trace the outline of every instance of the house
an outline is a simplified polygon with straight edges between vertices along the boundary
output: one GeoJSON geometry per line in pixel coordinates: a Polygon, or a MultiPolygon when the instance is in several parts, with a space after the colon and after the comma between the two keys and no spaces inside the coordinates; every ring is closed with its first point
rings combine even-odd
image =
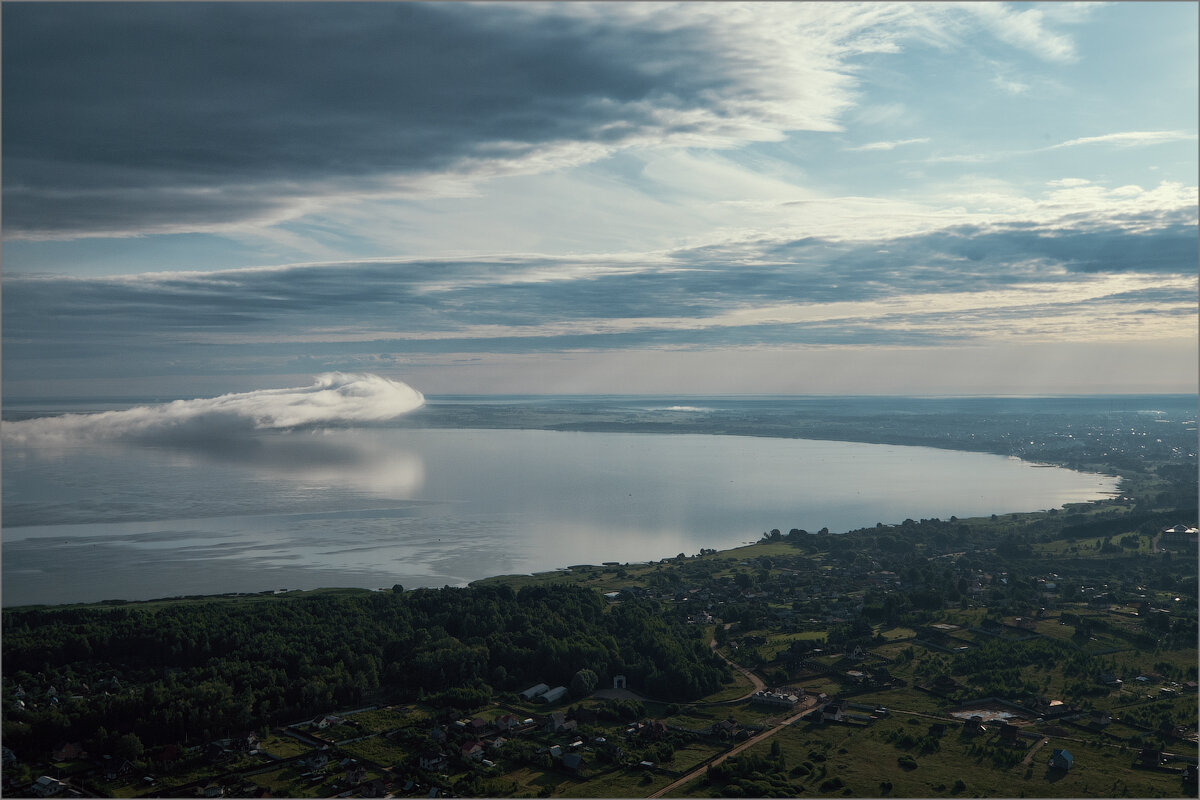
{"type": "Polygon", "coordinates": [[[489,746],[491,750],[498,750],[504,747],[508,740],[503,737],[498,737],[492,741],[489,746]]]}
{"type": "Polygon", "coordinates": [[[513,714],[509,713],[501,716],[494,723],[497,729],[504,731],[510,731],[520,724],[520,719],[513,714]]]}
{"type": "Polygon", "coordinates": [[[229,747],[231,740],[225,740],[217,740],[210,742],[206,745],[204,754],[206,759],[211,763],[215,763],[233,758],[233,752],[229,747]]]}
{"type": "Polygon", "coordinates": [[[16,762],[16,755],[9,747],[2,747],[0,750],[2,753],[2,758],[0,758],[0,763],[6,767],[16,762]]]}
{"type": "Polygon", "coordinates": [[[574,772],[580,768],[582,760],[581,756],[577,753],[568,753],[563,756],[561,763],[564,768],[574,772]]]}
{"type": "Polygon", "coordinates": [[[724,737],[728,737],[732,735],[738,724],[733,719],[729,718],[718,722],[714,722],[711,727],[711,731],[714,735],[718,735],[724,737]]]}
{"type": "Polygon", "coordinates": [[[1014,745],[1019,744],[1019,727],[1006,722],[1003,722],[999,732],[999,739],[1002,744],[1009,745],[1014,745]]]}
{"type": "Polygon", "coordinates": [[[933,684],[936,689],[940,691],[950,691],[959,688],[959,683],[948,675],[939,675],[934,680],[933,684]]]}
{"type": "Polygon", "coordinates": [[[667,732],[666,726],[662,721],[655,720],[649,721],[643,725],[639,732],[640,738],[656,741],[660,740],[666,736],[667,732]]]}
{"type": "Polygon", "coordinates": [[[202,791],[201,796],[208,798],[215,798],[224,796],[224,790],[219,784],[213,783],[209,783],[202,791]]]}
{"type": "Polygon", "coordinates": [[[1198,766],[1187,764],[1183,769],[1181,773],[1181,778],[1184,792],[1192,795],[1196,795],[1198,784],[1198,766]]]}
{"type": "Polygon", "coordinates": [[[88,754],[81,744],[77,742],[68,742],[55,749],[52,753],[53,761],[71,761],[86,758],[88,754]]]}
{"type": "Polygon", "coordinates": [[[983,718],[979,715],[974,715],[963,721],[962,730],[964,734],[969,735],[980,733],[984,731],[983,724],[983,718]]]}
{"type": "Polygon", "coordinates": [[[531,700],[542,695],[551,689],[547,684],[539,683],[521,692],[520,695],[524,700],[531,700]]]}
{"type": "Polygon", "coordinates": [[[1101,710],[1092,710],[1089,715],[1089,722],[1094,725],[1102,727],[1110,724],[1112,720],[1109,712],[1101,710]]]}
{"type": "Polygon", "coordinates": [[[311,769],[320,769],[325,767],[328,763],[329,757],[327,752],[322,748],[306,759],[307,766],[311,769]]]}
{"type": "Polygon", "coordinates": [[[1198,531],[1196,528],[1187,526],[1183,524],[1174,526],[1163,531],[1159,541],[1162,547],[1179,547],[1196,548],[1198,531]]]}
{"type": "Polygon", "coordinates": [[[103,759],[104,774],[106,780],[114,780],[133,771],[134,765],[128,759],[122,760],[116,759],[106,754],[103,759]]]}
{"type": "Polygon", "coordinates": [[[772,692],[763,690],[755,693],[751,698],[751,702],[758,704],[789,709],[793,708],[802,699],[799,695],[782,692],[772,692]]]}
{"type": "Polygon", "coordinates": [[[558,702],[566,696],[569,690],[564,686],[558,686],[543,693],[538,697],[538,701],[548,704],[552,704],[558,702]]]}
{"type": "Polygon", "coordinates": [[[830,702],[821,707],[821,722],[844,721],[847,705],[847,701],[843,699],[830,702]]]}
{"type": "Polygon", "coordinates": [[[66,788],[65,784],[54,778],[43,775],[34,782],[31,787],[32,794],[39,797],[47,797],[54,796],[62,792],[66,788]]]}
{"type": "Polygon", "coordinates": [[[548,753],[552,758],[557,759],[561,758],[563,753],[562,747],[558,745],[555,745],[549,748],[548,753]]]}
{"type": "Polygon", "coordinates": [[[365,781],[367,774],[367,770],[362,764],[356,763],[352,763],[346,768],[345,777],[346,781],[352,785],[357,785],[365,781]]]}
{"type": "Polygon", "coordinates": [[[366,798],[382,798],[389,793],[387,786],[382,779],[375,779],[360,788],[360,794],[366,798]]]}
{"type": "Polygon", "coordinates": [[[168,744],[162,749],[158,760],[165,765],[172,764],[180,758],[180,748],[178,744],[168,744]]]}
{"type": "Polygon", "coordinates": [[[445,756],[438,750],[431,748],[427,748],[420,753],[418,757],[420,768],[428,770],[437,770],[442,768],[445,764],[445,756]]]}
{"type": "Polygon", "coordinates": [[[1162,752],[1157,749],[1146,747],[1141,750],[1134,766],[1145,768],[1156,768],[1162,763],[1162,752]]]}
{"type": "Polygon", "coordinates": [[[1106,686],[1114,687],[1122,685],[1123,681],[1114,674],[1110,673],[1103,673],[1098,678],[1099,683],[1106,686]]]}
{"type": "Polygon", "coordinates": [[[549,715],[549,717],[544,727],[546,731],[552,733],[557,732],[565,726],[566,722],[566,713],[561,711],[556,711],[549,715]]]}
{"type": "Polygon", "coordinates": [[[1053,769],[1069,770],[1073,765],[1074,760],[1072,755],[1068,750],[1055,748],[1052,753],[1049,760],[1049,766],[1053,769]]]}
{"type": "Polygon", "coordinates": [[[482,745],[477,741],[468,741],[461,745],[460,751],[463,758],[475,761],[480,761],[483,757],[485,751],[482,745]]]}

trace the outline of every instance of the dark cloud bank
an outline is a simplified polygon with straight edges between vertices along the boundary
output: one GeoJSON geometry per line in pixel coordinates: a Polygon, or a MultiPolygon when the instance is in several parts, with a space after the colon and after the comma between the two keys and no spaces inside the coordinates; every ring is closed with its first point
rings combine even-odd
{"type": "Polygon", "coordinates": [[[3,86],[6,234],[46,235],[193,229],[279,215],[296,197],[340,191],[373,191],[383,181],[514,161],[557,143],[617,145],[641,137],[687,133],[700,127],[671,113],[710,108],[754,95],[700,27],[631,25],[618,13],[574,15],[538,7],[444,3],[187,3],[61,4],[17,3],[3,6],[3,86]]]}

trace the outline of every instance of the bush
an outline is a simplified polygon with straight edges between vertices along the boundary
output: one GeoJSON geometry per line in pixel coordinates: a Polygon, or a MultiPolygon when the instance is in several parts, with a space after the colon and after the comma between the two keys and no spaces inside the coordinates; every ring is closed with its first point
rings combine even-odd
{"type": "Polygon", "coordinates": [[[900,767],[908,771],[915,770],[918,766],[917,761],[910,755],[906,754],[899,757],[897,761],[900,767]]]}
{"type": "Polygon", "coordinates": [[[820,785],[820,790],[823,792],[830,792],[845,786],[844,781],[839,777],[835,777],[823,781],[820,785]]]}

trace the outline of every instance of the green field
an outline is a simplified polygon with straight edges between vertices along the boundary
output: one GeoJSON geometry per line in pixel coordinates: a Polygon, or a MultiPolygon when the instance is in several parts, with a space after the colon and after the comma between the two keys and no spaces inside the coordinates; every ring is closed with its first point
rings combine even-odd
{"type": "MultiPolygon", "coordinates": [[[[1179,797],[1179,775],[1129,769],[1136,751],[1051,738],[1050,743],[1038,750],[1029,766],[996,767],[993,756],[1006,750],[992,736],[967,739],[952,731],[940,740],[938,751],[922,754],[915,748],[899,748],[887,742],[887,733],[908,728],[923,732],[927,723],[912,727],[892,720],[865,729],[838,725],[821,726],[801,723],[782,730],[770,740],[779,742],[786,773],[807,762],[814,767],[812,773],[791,778],[791,782],[808,794],[822,794],[819,784],[836,777],[845,784],[834,793],[856,796],[937,797],[941,796],[1066,797],[1179,797]],[[1054,747],[1065,747],[1076,758],[1074,767],[1066,772],[1050,769],[1046,763],[1054,747]],[[904,769],[900,760],[907,755],[916,763],[916,769],[904,769]],[[965,785],[955,791],[956,780],[965,785]]],[[[706,784],[702,777],[670,795],[678,797],[708,797],[718,788],[706,784]]],[[[771,744],[763,741],[749,750],[762,756],[769,756],[771,744]]],[[[1009,751],[1021,755],[1029,751],[1019,748],[1009,751]]]]}

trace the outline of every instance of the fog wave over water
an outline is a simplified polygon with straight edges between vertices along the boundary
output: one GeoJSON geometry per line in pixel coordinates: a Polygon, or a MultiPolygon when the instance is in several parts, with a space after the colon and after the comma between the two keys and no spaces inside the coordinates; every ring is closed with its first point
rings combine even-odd
{"type": "Polygon", "coordinates": [[[260,390],[89,414],[71,414],[5,423],[2,434],[7,444],[33,446],[77,440],[139,440],[158,441],[201,440],[232,437],[258,430],[273,430],[387,421],[421,407],[425,401],[423,394],[404,383],[376,375],[332,372],[317,376],[312,386],[260,390]]]}

